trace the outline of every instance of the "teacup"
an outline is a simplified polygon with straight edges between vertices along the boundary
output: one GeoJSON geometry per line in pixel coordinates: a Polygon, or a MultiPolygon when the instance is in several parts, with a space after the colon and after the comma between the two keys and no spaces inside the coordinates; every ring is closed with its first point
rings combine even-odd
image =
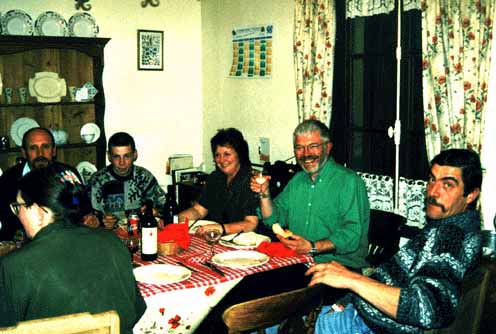
{"type": "Polygon", "coordinates": [[[28,89],[25,87],[20,87],[18,88],[19,102],[23,104],[27,102],[28,96],[28,89]]]}
{"type": "Polygon", "coordinates": [[[5,96],[5,103],[7,104],[11,104],[12,102],[13,93],[13,89],[9,87],[5,87],[7,88],[4,88],[5,96]]]}
{"type": "Polygon", "coordinates": [[[89,143],[88,144],[93,142],[95,135],[96,134],[82,134],[81,137],[85,143],[89,143]]]}

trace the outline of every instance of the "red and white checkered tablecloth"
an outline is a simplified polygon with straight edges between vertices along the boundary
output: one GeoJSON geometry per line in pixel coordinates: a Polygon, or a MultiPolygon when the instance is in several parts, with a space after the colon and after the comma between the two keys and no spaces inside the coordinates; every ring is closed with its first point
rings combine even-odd
{"type": "MultiPolygon", "coordinates": [[[[307,255],[301,255],[289,257],[271,257],[267,263],[258,266],[240,269],[236,268],[218,267],[224,274],[224,277],[200,264],[194,259],[202,259],[209,252],[210,248],[202,238],[196,236],[192,236],[190,246],[187,250],[183,250],[179,255],[167,256],[159,256],[156,261],[150,262],[142,262],[138,254],[135,255],[134,262],[138,264],[145,265],[154,263],[159,264],[175,264],[181,262],[196,270],[189,279],[176,283],[167,284],[163,285],[138,282],[138,286],[143,297],[148,297],[165,292],[213,285],[257,273],[271,270],[295,264],[304,263],[313,263],[313,258],[307,255]]],[[[233,249],[219,244],[215,246],[215,254],[234,250],[233,249]]]]}

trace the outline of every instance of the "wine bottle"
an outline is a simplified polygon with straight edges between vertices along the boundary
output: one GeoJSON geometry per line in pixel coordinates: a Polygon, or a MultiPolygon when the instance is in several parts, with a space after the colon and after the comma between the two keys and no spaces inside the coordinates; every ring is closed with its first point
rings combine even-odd
{"type": "Polygon", "coordinates": [[[177,216],[179,212],[178,206],[175,197],[173,187],[172,185],[168,185],[167,189],[166,200],[165,199],[163,214],[164,225],[172,224],[175,223],[174,218],[174,216],[177,216]]]}
{"type": "Polygon", "coordinates": [[[145,204],[145,211],[140,220],[141,224],[141,259],[144,261],[151,261],[156,260],[157,256],[157,222],[153,214],[153,202],[148,200],[145,204]]]}

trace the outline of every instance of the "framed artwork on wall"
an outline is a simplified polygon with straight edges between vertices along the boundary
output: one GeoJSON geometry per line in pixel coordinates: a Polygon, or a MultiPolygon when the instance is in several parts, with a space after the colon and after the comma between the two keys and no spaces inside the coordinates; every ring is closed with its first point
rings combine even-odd
{"type": "Polygon", "coordinates": [[[138,70],[163,70],[163,31],[147,30],[138,30],[137,35],[137,50],[138,70]]]}

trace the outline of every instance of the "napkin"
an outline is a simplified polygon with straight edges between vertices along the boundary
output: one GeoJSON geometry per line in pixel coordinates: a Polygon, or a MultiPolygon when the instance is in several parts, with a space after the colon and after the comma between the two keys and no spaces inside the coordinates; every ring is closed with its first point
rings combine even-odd
{"type": "Polygon", "coordinates": [[[158,231],[158,242],[161,243],[165,242],[172,241],[176,242],[181,248],[186,249],[188,248],[191,240],[191,237],[188,232],[188,223],[179,223],[177,224],[170,224],[166,225],[163,229],[158,231]]]}
{"type": "Polygon", "coordinates": [[[291,249],[286,247],[283,243],[279,242],[271,242],[263,241],[256,249],[256,250],[267,255],[275,257],[286,257],[295,256],[299,255],[295,251],[291,249]]]}

